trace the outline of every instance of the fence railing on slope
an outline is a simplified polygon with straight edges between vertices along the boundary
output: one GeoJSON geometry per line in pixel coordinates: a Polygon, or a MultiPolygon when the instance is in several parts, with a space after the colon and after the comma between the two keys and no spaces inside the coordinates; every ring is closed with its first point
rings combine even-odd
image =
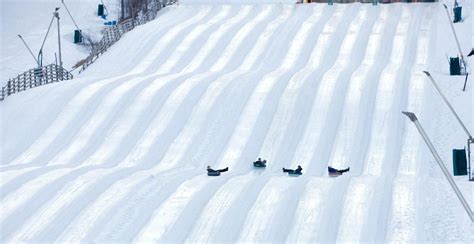
{"type": "Polygon", "coordinates": [[[83,71],[93,63],[97,60],[100,55],[107,51],[107,49],[120,39],[122,35],[135,28],[136,26],[144,24],[154,19],[157,15],[158,11],[167,6],[176,3],[176,0],[158,0],[152,5],[146,14],[125,20],[114,26],[109,27],[104,31],[103,36],[99,42],[93,45],[91,54],[85,59],[78,64],[75,68],[81,67],[79,73],[83,71]]]}
{"type": "Polygon", "coordinates": [[[3,101],[6,97],[11,95],[31,88],[36,87],[47,84],[64,80],[69,80],[73,78],[73,75],[65,69],[58,65],[54,64],[50,64],[41,68],[31,69],[23,73],[12,79],[9,79],[6,85],[1,88],[0,97],[0,101],[3,101]]]}

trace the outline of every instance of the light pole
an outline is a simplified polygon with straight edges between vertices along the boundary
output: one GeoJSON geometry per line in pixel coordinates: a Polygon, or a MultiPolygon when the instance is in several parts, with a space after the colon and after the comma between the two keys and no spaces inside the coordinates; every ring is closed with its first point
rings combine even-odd
{"type": "Polygon", "coordinates": [[[61,51],[61,46],[60,29],[60,19],[58,10],[61,8],[57,7],[54,12],[53,15],[57,20],[58,36],[58,40],[59,58],[59,64],[61,68],[63,67],[61,51]]]}
{"type": "Polygon", "coordinates": [[[471,209],[469,205],[465,199],[462,193],[457,186],[454,180],[451,176],[447,169],[436,150],[419,122],[415,114],[410,112],[406,112],[402,111],[402,113],[408,117],[415,125],[420,134],[431,152],[435,160],[457,196],[459,200],[463,206],[471,221],[474,222],[474,214],[471,209]]]}
{"type": "Polygon", "coordinates": [[[31,55],[34,59],[37,65],[39,66],[39,62],[37,58],[34,55],[30,48],[25,41],[21,35],[18,35],[18,36],[22,41],[31,55]]]}
{"type": "Polygon", "coordinates": [[[37,57],[38,63],[38,68],[41,69],[42,67],[43,56],[43,52],[42,52],[45,42],[47,38],[53,22],[55,15],[54,17],[54,13],[52,17],[45,36],[42,44],[38,53],[38,59],[37,57]]]}

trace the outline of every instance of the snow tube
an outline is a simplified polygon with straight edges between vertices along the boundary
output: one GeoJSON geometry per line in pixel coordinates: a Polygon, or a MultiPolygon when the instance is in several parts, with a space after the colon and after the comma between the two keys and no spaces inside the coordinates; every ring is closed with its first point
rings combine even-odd
{"type": "Polygon", "coordinates": [[[221,173],[218,171],[214,171],[216,172],[208,172],[208,176],[220,176],[221,173]]]}
{"type": "Polygon", "coordinates": [[[287,173],[292,176],[297,176],[302,175],[302,172],[299,172],[291,171],[287,173]]]}
{"type": "Polygon", "coordinates": [[[254,167],[260,168],[264,168],[267,166],[265,164],[257,162],[253,162],[254,167]]]}

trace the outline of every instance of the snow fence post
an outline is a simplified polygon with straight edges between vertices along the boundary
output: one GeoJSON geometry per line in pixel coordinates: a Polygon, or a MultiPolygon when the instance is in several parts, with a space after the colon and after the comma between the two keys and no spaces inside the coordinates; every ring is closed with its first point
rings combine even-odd
{"type": "Polygon", "coordinates": [[[442,160],[425,132],[414,113],[402,111],[402,113],[408,117],[415,125],[420,134],[431,152],[435,160],[445,176],[452,188],[455,193],[463,206],[471,221],[474,222],[474,214],[471,209],[469,205],[465,199],[462,193],[457,186],[454,180],[448,171],[442,160]]]}

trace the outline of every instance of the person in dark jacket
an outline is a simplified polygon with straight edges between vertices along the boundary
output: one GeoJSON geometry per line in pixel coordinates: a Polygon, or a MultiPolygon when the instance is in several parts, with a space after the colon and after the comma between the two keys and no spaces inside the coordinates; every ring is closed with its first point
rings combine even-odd
{"type": "Polygon", "coordinates": [[[256,161],[252,164],[256,167],[266,167],[266,160],[263,160],[262,162],[261,158],[258,158],[257,161],[256,161]]]}
{"type": "Polygon", "coordinates": [[[349,167],[345,169],[339,170],[332,167],[328,166],[328,174],[331,176],[339,176],[346,172],[348,172],[350,169],[350,167],[349,167]]]}
{"type": "Polygon", "coordinates": [[[228,167],[227,167],[223,169],[216,170],[212,169],[208,164],[207,168],[207,172],[224,172],[228,171],[228,167]]]}
{"type": "Polygon", "coordinates": [[[474,55],[474,47],[468,55],[467,54],[468,57],[474,55]]]}
{"type": "Polygon", "coordinates": [[[283,172],[293,174],[302,174],[302,172],[303,168],[299,165],[298,165],[297,169],[294,170],[292,169],[281,168],[283,169],[283,172]]]}

